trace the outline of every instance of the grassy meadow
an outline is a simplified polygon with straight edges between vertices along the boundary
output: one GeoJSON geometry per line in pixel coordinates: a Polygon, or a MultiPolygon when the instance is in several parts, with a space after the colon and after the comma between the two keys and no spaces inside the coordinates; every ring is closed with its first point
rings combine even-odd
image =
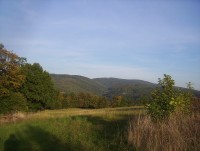
{"type": "Polygon", "coordinates": [[[0,121],[0,150],[3,151],[67,151],[65,150],[74,151],[111,151],[113,150],[126,151],[136,150],[132,145],[128,145],[128,127],[131,120],[135,117],[144,112],[142,107],[137,106],[135,107],[111,108],[101,109],[75,109],[53,110],[48,110],[40,112],[24,115],[17,115],[20,117],[18,119],[14,118],[6,119],[0,121]]]}

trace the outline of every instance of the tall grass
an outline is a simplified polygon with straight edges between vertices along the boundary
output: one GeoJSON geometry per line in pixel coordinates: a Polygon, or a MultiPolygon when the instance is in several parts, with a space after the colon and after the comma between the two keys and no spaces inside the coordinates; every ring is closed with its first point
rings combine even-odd
{"type": "Polygon", "coordinates": [[[93,109],[95,110],[79,109],[52,110],[41,111],[43,112],[25,114],[23,117],[20,113],[17,114],[4,116],[3,120],[0,123],[0,151],[44,151],[112,151],[134,151],[134,148],[128,144],[127,137],[127,130],[130,119],[134,116],[136,116],[140,113],[143,113],[143,107],[124,107],[122,108],[93,109]]]}
{"type": "Polygon", "coordinates": [[[200,114],[198,113],[193,113],[192,115],[184,116],[186,115],[179,114],[175,114],[173,115],[166,121],[158,123],[152,122],[149,116],[145,116],[141,117],[139,116],[137,120],[133,120],[130,124],[128,131],[128,138],[129,144],[133,145],[137,150],[154,151],[199,151],[200,149],[200,114]]]}

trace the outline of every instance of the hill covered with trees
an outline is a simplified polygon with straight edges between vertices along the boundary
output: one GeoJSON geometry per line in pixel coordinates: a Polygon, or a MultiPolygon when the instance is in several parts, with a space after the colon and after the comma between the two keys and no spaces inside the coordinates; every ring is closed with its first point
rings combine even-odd
{"type": "Polygon", "coordinates": [[[52,79],[55,84],[57,87],[61,92],[66,92],[70,93],[71,92],[78,93],[83,92],[87,93],[91,93],[99,95],[102,95],[106,89],[106,87],[102,84],[99,82],[92,79],[87,78],[87,77],[76,75],[58,74],[51,74],[52,79]]]}
{"type": "MultiPolygon", "coordinates": [[[[123,99],[124,99],[135,104],[140,104],[144,102],[149,98],[151,93],[158,85],[147,81],[132,79],[134,80],[128,79],[108,78],[98,78],[92,79],[85,77],[76,75],[58,74],[51,74],[51,76],[55,85],[60,91],[69,93],[73,92],[74,93],[80,93],[82,92],[89,93],[101,96],[104,96],[110,100],[113,100],[114,97],[119,96],[123,97],[123,99]]],[[[192,91],[195,97],[200,97],[200,92],[195,90],[192,91]]],[[[180,88],[176,87],[178,89],[185,91],[189,90],[185,88],[180,88]]]]}
{"type": "Polygon", "coordinates": [[[125,79],[109,78],[98,78],[92,79],[85,77],[76,75],[58,74],[51,74],[53,81],[58,89],[63,92],[72,93],[70,92],[76,93],[80,93],[82,92],[87,93],[91,93],[97,95],[104,96],[109,99],[111,100],[116,96],[120,96],[124,98],[125,100],[130,101],[135,103],[138,102],[145,97],[149,96],[150,92],[155,88],[156,84],[141,80],[129,80],[125,79]]]}

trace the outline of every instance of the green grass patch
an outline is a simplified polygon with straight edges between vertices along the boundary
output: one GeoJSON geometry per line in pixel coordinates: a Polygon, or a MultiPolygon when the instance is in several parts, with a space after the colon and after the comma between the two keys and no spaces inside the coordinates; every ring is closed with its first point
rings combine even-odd
{"type": "Polygon", "coordinates": [[[127,129],[129,121],[136,115],[141,111],[141,109],[132,107],[133,108],[124,108],[93,110],[85,110],[77,109],[63,110],[47,111],[39,113],[32,115],[21,121],[6,123],[1,123],[0,128],[0,150],[9,151],[76,151],[111,151],[124,150],[130,151],[135,149],[127,144],[127,129]],[[58,115],[59,112],[61,116],[58,115]]]}

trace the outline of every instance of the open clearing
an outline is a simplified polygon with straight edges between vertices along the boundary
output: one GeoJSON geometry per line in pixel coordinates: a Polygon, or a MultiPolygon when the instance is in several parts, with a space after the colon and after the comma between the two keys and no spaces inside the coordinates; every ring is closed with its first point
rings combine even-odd
{"type": "Polygon", "coordinates": [[[5,122],[1,121],[0,126],[0,150],[9,151],[13,150],[18,151],[80,151],[99,151],[124,150],[134,150],[134,148],[129,146],[127,142],[127,128],[131,119],[138,115],[144,113],[143,108],[139,106],[133,107],[114,108],[98,109],[76,109],[54,110],[48,110],[36,113],[26,115],[21,119],[8,122],[4,121],[5,122]]]}

